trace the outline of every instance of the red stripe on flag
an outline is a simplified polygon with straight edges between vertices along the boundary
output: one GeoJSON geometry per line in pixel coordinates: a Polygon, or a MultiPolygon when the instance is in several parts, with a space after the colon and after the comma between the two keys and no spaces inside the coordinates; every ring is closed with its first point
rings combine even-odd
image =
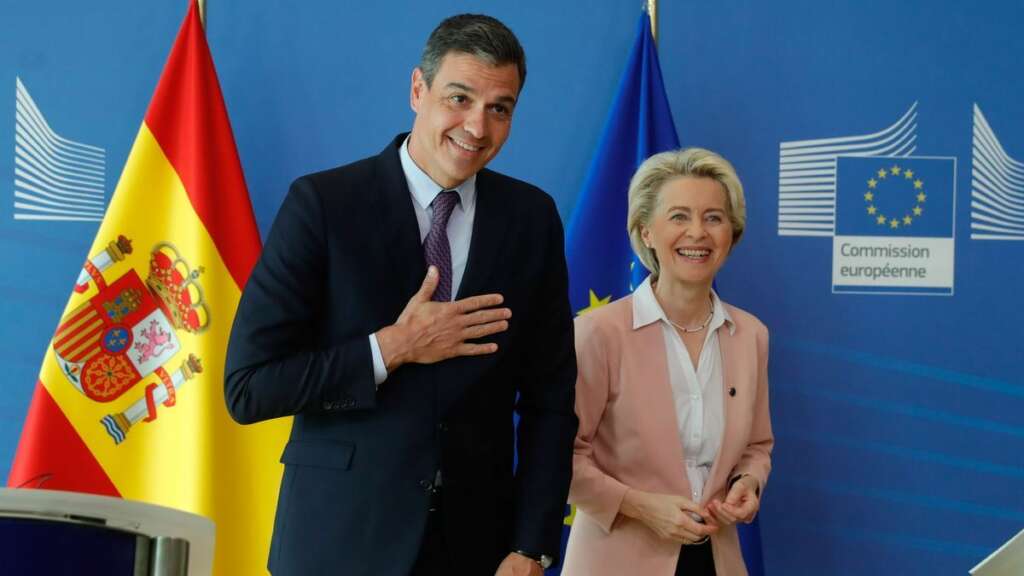
{"type": "Polygon", "coordinates": [[[41,382],[37,382],[36,388],[22,432],[18,448],[8,480],[8,487],[18,487],[72,491],[119,497],[119,493],[107,474],[76,432],[64,414],[41,382]]]}
{"type": "Polygon", "coordinates": [[[146,115],[145,122],[182,181],[193,206],[205,226],[238,287],[242,288],[259,254],[260,240],[224,102],[204,32],[198,16],[196,3],[192,2],[191,7],[175,42],[146,115]]]}

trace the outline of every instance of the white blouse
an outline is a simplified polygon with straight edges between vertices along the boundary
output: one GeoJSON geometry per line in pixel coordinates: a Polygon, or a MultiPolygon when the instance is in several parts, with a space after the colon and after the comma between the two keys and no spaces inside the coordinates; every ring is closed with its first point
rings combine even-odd
{"type": "Polygon", "coordinates": [[[668,370],[678,424],[678,432],[683,448],[683,461],[692,492],[689,496],[694,502],[701,503],[704,496],[704,489],[713,463],[719,451],[724,430],[724,394],[723,361],[719,344],[718,331],[725,324],[731,335],[735,328],[732,320],[716,293],[712,292],[713,311],[696,368],[679,333],[670,322],[656,299],[649,276],[633,293],[633,330],[657,322],[661,323],[668,360],[668,370]]]}

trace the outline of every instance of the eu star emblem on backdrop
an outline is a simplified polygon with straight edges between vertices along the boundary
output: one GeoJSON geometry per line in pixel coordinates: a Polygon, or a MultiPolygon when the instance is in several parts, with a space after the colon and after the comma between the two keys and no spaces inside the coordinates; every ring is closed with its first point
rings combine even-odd
{"type": "Polygon", "coordinates": [[[836,183],[836,227],[833,242],[833,292],[949,295],[953,293],[954,248],[955,158],[927,157],[841,157],[837,158],[836,183]]]}
{"type": "Polygon", "coordinates": [[[214,574],[264,574],[281,468],[272,456],[283,446],[291,422],[285,419],[243,428],[231,421],[223,401],[223,366],[228,335],[242,288],[260,252],[260,241],[233,137],[197,7],[193,2],[177,37],[115,191],[44,359],[8,482],[11,487],[53,489],[109,495],[181,509],[211,518],[216,526],[214,574]]]}
{"type": "MultiPolygon", "coordinates": [[[[643,12],[637,24],[636,36],[614,100],[567,229],[566,254],[570,278],[570,299],[574,312],[582,314],[626,295],[646,277],[647,271],[633,254],[626,229],[629,181],[641,162],[657,153],[680,147],[665,89],[648,13],[643,12]]],[[[752,525],[740,525],[739,530],[744,559],[750,574],[756,576],[764,573],[758,524],[756,520],[752,525]]],[[[575,511],[571,509],[565,521],[562,559],[575,511]]],[[[550,575],[560,574],[560,564],[546,571],[550,575]]]]}

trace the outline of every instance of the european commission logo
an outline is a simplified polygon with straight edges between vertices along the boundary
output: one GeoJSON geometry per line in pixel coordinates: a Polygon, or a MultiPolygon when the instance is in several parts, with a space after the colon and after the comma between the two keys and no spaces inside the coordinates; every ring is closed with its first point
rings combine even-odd
{"type": "Polygon", "coordinates": [[[954,275],[954,211],[956,191],[956,159],[939,157],[886,156],[872,157],[840,156],[836,158],[836,198],[832,280],[833,293],[871,293],[952,295],[954,275]]]}
{"type": "MultiPolygon", "coordinates": [[[[778,235],[783,236],[827,237],[833,240],[832,293],[953,295],[955,222],[958,170],[956,157],[921,156],[917,153],[918,103],[914,102],[901,116],[881,130],[859,135],[780,142],[779,156],[778,235]]],[[[975,241],[1024,241],[1024,163],[1008,154],[978,105],[973,104],[972,157],[970,179],[970,240],[975,241]]]]}

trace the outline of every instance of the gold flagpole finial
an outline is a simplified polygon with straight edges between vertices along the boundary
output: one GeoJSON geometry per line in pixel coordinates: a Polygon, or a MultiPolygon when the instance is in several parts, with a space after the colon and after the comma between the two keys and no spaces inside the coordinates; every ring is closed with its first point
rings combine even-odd
{"type": "MultiPolygon", "coordinates": [[[[206,18],[206,0],[197,0],[199,14],[201,22],[205,30],[206,18]]],[[[650,0],[648,1],[654,1],[650,0]]]]}
{"type": "Polygon", "coordinates": [[[651,28],[652,38],[657,42],[657,0],[647,0],[647,10],[649,15],[651,28]]]}

